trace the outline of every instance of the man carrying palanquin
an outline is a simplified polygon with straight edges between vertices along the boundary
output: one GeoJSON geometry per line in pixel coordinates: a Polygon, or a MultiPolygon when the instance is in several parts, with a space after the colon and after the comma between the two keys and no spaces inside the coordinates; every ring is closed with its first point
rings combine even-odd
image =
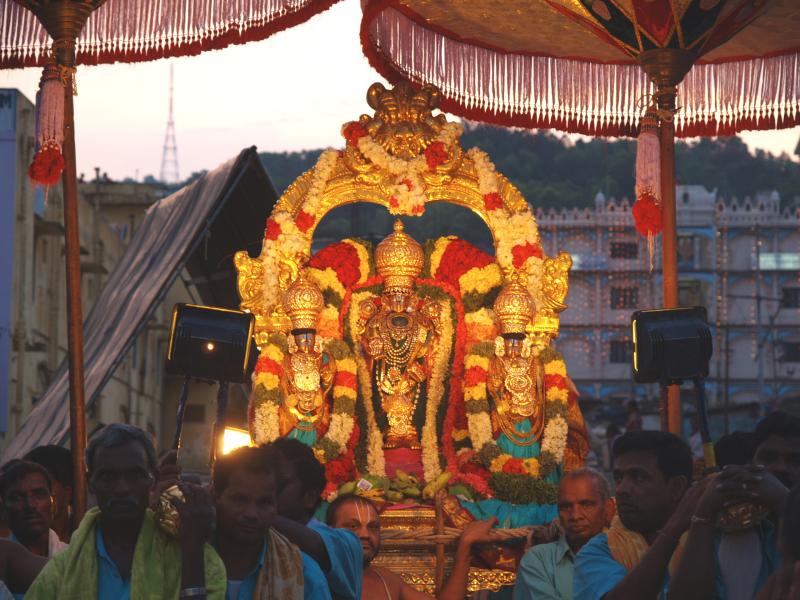
{"type": "Polygon", "coordinates": [[[175,504],[181,521],[176,540],[159,529],[148,504],[157,476],[155,448],[148,434],[136,427],[124,424],[110,424],[92,436],[86,450],[89,489],[96,495],[98,506],[88,511],[72,537],[68,548],[51,559],[30,588],[25,597],[34,600],[125,600],[145,598],[149,600],[177,600],[182,598],[223,600],[225,592],[225,569],[217,553],[207,543],[213,522],[213,511],[205,490],[196,486],[180,484],[186,502],[175,504]]]}
{"type": "Polygon", "coordinates": [[[603,475],[592,468],[585,467],[567,473],[560,482],[558,501],[559,521],[564,533],[557,541],[537,545],[527,551],[519,565],[514,592],[515,600],[573,600],[573,580],[575,556],[590,539],[604,530],[610,523],[615,511],[608,484],[603,475]]]}
{"type": "MultiPolygon", "coordinates": [[[[434,597],[409,586],[398,574],[382,567],[376,567],[372,563],[380,551],[381,525],[379,513],[375,504],[369,499],[354,495],[342,495],[331,503],[328,508],[327,517],[328,524],[335,528],[344,528],[356,534],[361,541],[364,569],[362,598],[372,600],[430,600],[434,597]]],[[[467,594],[467,581],[471,559],[471,551],[474,544],[497,542],[499,536],[491,530],[496,523],[495,518],[484,520],[474,521],[464,528],[457,543],[453,567],[437,598],[441,600],[462,600],[467,594]]]]}

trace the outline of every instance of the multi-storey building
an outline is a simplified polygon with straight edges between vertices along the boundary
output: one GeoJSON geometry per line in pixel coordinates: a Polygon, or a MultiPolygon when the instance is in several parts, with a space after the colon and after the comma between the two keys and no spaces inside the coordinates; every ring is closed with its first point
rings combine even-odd
{"type": "MultiPolygon", "coordinates": [[[[765,409],[781,407],[797,411],[800,405],[800,209],[783,207],[776,192],[758,195],[755,199],[726,200],[700,186],[677,186],[679,297],[680,306],[706,306],[714,338],[714,353],[706,386],[714,433],[750,427],[765,409]]],[[[652,272],[647,242],[634,229],[629,200],[616,201],[597,194],[593,209],[539,211],[537,218],[544,248],[551,255],[567,250],[574,259],[568,298],[557,346],[565,355],[570,372],[581,392],[585,410],[601,419],[621,419],[625,401],[636,398],[651,417],[651,425],[656,426],[657,387],[632,383],[630,314],[637,309],[662,306],[659,238],[655,242],[652,272]]],[[[693,412],[693,392],[688,388],[682,393],[685,417],[693,412]]]]}

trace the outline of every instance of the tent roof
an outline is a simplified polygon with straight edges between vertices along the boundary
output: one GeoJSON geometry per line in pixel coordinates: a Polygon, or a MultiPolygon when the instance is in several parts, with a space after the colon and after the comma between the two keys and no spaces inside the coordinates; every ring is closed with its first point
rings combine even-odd
{"type": "MultiPolygon", "coordinates": [[[[276,200],[277,195],[260,161],[255,148],[248,148],[231,160],[187,186],[151,206],[128,248],[113,271],[84,324],[85,381],[87,405],[94,403],[152,313],[185,266],[200,295],[199,302],[237,309],[236,277],[232,256],[237,250],[246,249],[254,256],[260,252],[264,223],[276,200]]],[[[4,458],[8,459],[21,456],[37,445],[66,442],[69,432],[69,391],[67,363],[65,358],[50,386],[8,446],[4,458]]]]}

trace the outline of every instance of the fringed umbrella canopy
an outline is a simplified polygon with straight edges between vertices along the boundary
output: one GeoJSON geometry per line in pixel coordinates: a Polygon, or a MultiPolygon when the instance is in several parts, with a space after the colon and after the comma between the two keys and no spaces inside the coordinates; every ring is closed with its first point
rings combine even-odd
{"type": "MultiPolygon", "coordinates": [[[[267,38],[272,34],[301,23],[334,4],[337,0],[108,0],[104,2],[82,2],[91,5],[102,4],[89,17],[77,41],[76,64],[97,64],[119,62],[137,62],[169,57],[195,55],[205,51],[267,38]]],[[[35,2],[0,0],[0,69],[43,65],[48,55],[53,41],[35,15],[23,5],[48,4],[48,0],[35,2]]]]}
{"type": "Polygon", "coordinates": [[[655,91],[650,79],[638,65],[641,54],[663,47],[690,52],[694,66],[680,85],[675,123],[678,136],[732,134],[741,130],[791,127],[800,123],[800,2],[793,0],[507,0],[501,3],[455,0],[367,0],[361,30],[362,46],[372,65],[391,82],[404,78],[438,86],[443,92],[442,108],[455,114],[500,125],[550,128],[593,135],[635,135],[649,96],[655,91]]]}

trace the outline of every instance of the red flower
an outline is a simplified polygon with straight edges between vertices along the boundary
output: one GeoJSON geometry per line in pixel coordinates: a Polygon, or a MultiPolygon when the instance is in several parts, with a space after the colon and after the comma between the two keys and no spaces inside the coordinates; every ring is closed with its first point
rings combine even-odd
{"type": "Polygon", "coordinates": [[[277,362],[271,358],[267,356],[263,356],[258,359],[255,370],[258,373],[266,372],[271,373],[276,375],[280,375],[282,370],[281,365],[277,362]]]}
{"type": "Polygon", "coordinates": [[[527,243],[523,245],[518,245],[512,248],[513,264],[514,268],[521,268],[529,257],[543,258],[543,252],[540,246],[536,244],[527,243]]]}
{"type": "Polygon", "coordinates": [[[410,179],[407,178],[403,180],[402,179],[402,183],[406,185],[408,191],[412,191],[413,189],[413,184],[410,179]]]}
{"type": "Polygon", "coordinates": [[[410,212],[414,215],[420,215],[424,213],[424,205],[416,205],[410,212]]]}
{"type": "Polygon", "coordinates": [[[632,209],[636,230],[643,236],[656,235],[662,231],[663,227],[661,207],[656,203],[656,198],[648,191],[640,194],[632,209]]]}
{"type": "Polygon", "coordinates": [[[544,377],[544,381],[545,387],[549,389],[554,388],[567,389],[566,381],[564,377],[558,374],[546,374],[544,377]]]}
{"type": "Polygon", "coordinates": [[[360,277],[359,255],[355,247],[350,244],[343,242],[338,242],[325,247],[314,255],[309,262],[309,266],[316,269],[324,270],[329,267],[335,271],[338,278],[345,288],[351,287],[357,283],[360,277]]]}
{"type": "Polygon", "coordinates": [[[451,284],[456,289],[459,285],[459,277],[474,267],[482,268],[493,262],[493,258],[464,240],[455,239],[449,242],[442,255],[437,271],[434,275],[435,279],[451,284]]]}
{"type": "Polygon", "coordinates": [[[268,240],[275,240],[282,232],[280,226],[274,219],[270,218],[267,220],[266,227],[265,238],[268,240]]]}
{"type": "Polygon", "coordinates": [[[472,366],[465,372],[464,379],[464,387],[471,387],[486,382],[487,378],[487,374],[486,370],[479,366],[472,366]]]}
{"type": "Polygon", "coordinates": [[[523,463],[522,459],[516,458],[511,458],[505,462],[502,468],[502,472],[512,474],[517,474],[524,475],[528,473],[523,463]]]}
{"type": "Polygon", "coordinates": [[[443,142],[437,141],[429,145],[424,152],[429,170],[434,170],[441,164],[447,161],[449,157],[443,142]]]}
{"type": "Polygon", "coordinates": [[[338,370],[336,374],[335,379],[335,385],[337,386],[348,387],[354,390],[357,388],[357,383],[355,374],[350,372],[338,370]]]}
{"type": "Polygon", "coordinates": [[[28,172],[29,178],[38,184],[47,185],[54,185],[58,182],[64,167],[64,160],[59,147],[54,144],[50,144],[38,150],[32,163],[29,168],[28,172]]]}
{"type": "Polygon", "coordinates": [[[486,194],[483,198],[485,207],[487,211],[491,211],[497,209],[502,208],[504,204],[502,198],[499,193],[493,192],[492,193],[486,194]]]}
{"type": "Polygon", "coordinates": [[[390,207],[397,209],[399,207],[399,203],[396,197],[392,195],[389,199],[389,203],[390,207]]]}
{"type": "Polygon", "coordinates": [[[305,212],[301,210],[298,214],[295,220],[295,224],[301,232],[305,233],[314,225],[315,221],[314,216],[305,212]]]}
{"type": "Polygon", "coordinates": [[[360,122],[349,122],[343,127],[342,134],[349,144],[350,144],[356,147],[359,139],[368,135],[368,132],[360,122]]]}

